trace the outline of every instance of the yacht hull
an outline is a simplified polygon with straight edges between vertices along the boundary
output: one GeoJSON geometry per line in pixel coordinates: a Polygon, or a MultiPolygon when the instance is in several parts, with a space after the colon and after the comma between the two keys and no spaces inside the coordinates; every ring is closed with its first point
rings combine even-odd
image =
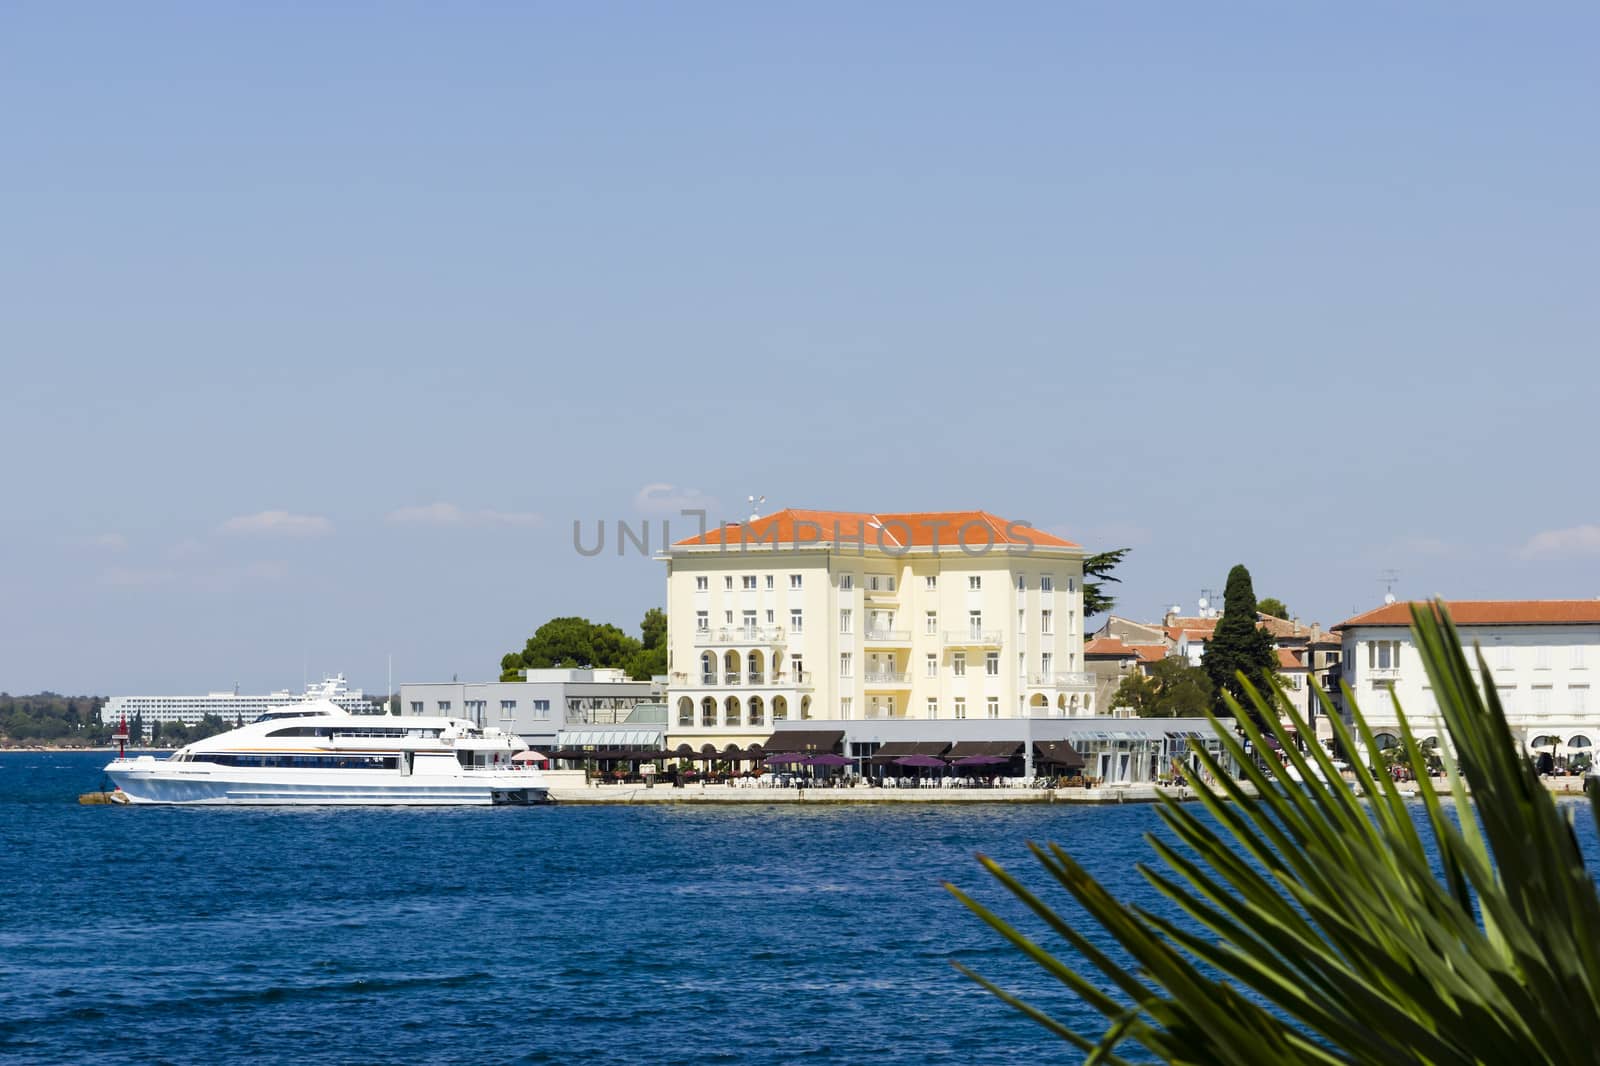
{"type": "Polygon", "coordinates": [[[136,804],[318,806],[329,805],[374,806],[463,806],[522,805],[546,802],[546,790],[537,771],[490,771],[431,776],[403,775],[392,771],[371,769],[292,771],[216,766],[204,763],[188,763],[172,766],[156,760],[119,760],[106,767],[106,772],[129,801],[136,804]]]}

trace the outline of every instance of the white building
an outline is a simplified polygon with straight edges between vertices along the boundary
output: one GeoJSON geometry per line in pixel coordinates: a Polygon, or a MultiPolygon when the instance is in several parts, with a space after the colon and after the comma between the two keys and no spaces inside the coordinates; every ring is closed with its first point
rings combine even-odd
{"type": "MultiPolygon", "coordinates": [[[[1493,672],[1494,686],[1513,730],[1525,745],[1572,756],[1590,752],[1600,732],[1600,716],[1590,694],[1592,674],[1600,670],[1600,600],[1558,601],[1457,601],[1447,605],[1468,649],[1481,648],[1493,672]]],[[[1425,671],[1410,636],[1410,604],[1393,603],[1350,619],[1333,628],[1342,638],[1342,677],[1349,685],[1382,747],[1399,740],[1394,705],[1398,701],[1420,742],[1442,738],[1445,730],[1425,671]]]]}
{"type": "Polygon", "coordinates": [[[610,746],[657,748],[665,741],[658,714],[637,728],[617,729],[629,725],[639,705],[659,700],[659,689],[649,681],[634,681],[619,669],[554,668],[524,670],[522,681],[403,683],[400,690],[402,714],[417,716],[454,716],[519,735],[535,748],[577,746],[598,743],[589,733],[602,726],[610,746]]]}
{"type": "MultiPolygon", "coordinates": [[[[180,722],[186,726],[196,725],[206,716],[215,716],[230,726],[249,722],[268,710],[299,702],[307,697],[282,690],[265,695],[242,695],[236,691],[186,696],[112,696],[101,709],[101,723],[114,726],[125,720],[131,728],[137,717],[146,731],[153,725],[180,722]]],[[[335,685],[332,701],[353,713],[380,713],[383,708],[358,690],[348,690],[342,674],[307,688],[307,694],[322,691],[324,685],[331,682],[335,685]]]]}
{"type": "Polygon", "coordinates": [[[1082,661],[1082,548],[1061,538],[981,511],[889,514],[787,510],[676,542],[665,553],[669,631],[668,727],[671,743],[762,743],[778,724],[808,720],[991,719],[1094,714],[1094,681],[1082,661]]]}

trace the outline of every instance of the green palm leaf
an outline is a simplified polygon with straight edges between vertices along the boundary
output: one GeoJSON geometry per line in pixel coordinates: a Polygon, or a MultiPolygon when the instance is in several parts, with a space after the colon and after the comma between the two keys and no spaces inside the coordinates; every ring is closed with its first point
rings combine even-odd
{"type": "MultiPolygon", "coordinates": [[[[1289,785],[1257,767],[1228,722],[1211,717],[1225,752],[1243,770],[1236,781],[1204,747],[1193,746],[1203,774],[1186,773],[1198,805],[1164,799],[1160,815],[1177,844],[1146,836],[1160,867],[1139,867],[1151,886],[1185,917],[1182,923],[1115,899],[1060,847],[1029,845],[1041,868],[1123,949],[1130,962],[1120,963],[1008,871],[981,855],[985,868],[1071,948],[1059,956],[953,886],[947,886],[968,908],[1106,1019],[1106,1032],[1092,1040],[966,968],[958,969],[1095,1062],[1119,1063],[1118,1048],[1137,1044],[1166,1062],[1190,1064],[1589,1063],[1600,1061],[1600,902],[1570,825],[1521,753],[1480,656],[1475,674],[1443,602],[1413,610],[1413,633],[1449,735],[1440,752],[1451,788],[1445,800],[1425,788],[1420,818],[1389,776],[1354,766],[1352,788],[1320,748],[1298,752],[1280,718],[1306,737],[1310,726],[1271,679],[1260,689],[1241,677],[1253,717],[1229,697],[1236,725],[1257,751],[1266,748],[1265,721],[1304,785],[1289,785]]],[[[1354,734],[1317,691],[1343,749],[1376,751],[1372,732],[1346,688],[1354,734]]],[[[1412,766],[1425,760],[1402,708],[1396,707],[1402,745],[1412,766]]]]}

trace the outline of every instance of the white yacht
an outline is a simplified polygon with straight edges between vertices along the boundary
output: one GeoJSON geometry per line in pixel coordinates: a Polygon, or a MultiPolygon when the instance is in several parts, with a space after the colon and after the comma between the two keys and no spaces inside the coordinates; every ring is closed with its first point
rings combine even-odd
{"type": "Polygon", "coordinates": [[[132,803],[269,805],[476,805],[537,803],[546,800],[546,784],[541,772],[516,757],[528,747],[518,736],[451,717],[402,717],[353,714],[333,702],[331,687],[309,695],[303,702],[269,711],[243,727],[186,745],[164,760],[147,755],[113,760],[104,770],[132,803]]]}

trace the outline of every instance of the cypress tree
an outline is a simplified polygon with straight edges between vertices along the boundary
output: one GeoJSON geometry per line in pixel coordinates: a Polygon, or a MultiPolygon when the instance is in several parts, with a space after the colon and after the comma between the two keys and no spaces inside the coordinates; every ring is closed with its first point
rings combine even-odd
{"type": "Polygon", "coordinates": [[[1250,573],[1241,563],[1233,567],[1227,579],[1223,614],[1204,650],[1203,665],[1217,692],[1217,714],[1231,714],[1222,701],[1222,692],[1230,692],[1247,710],[1250,706],[1243,694],[1243,688],[1236,675],[1241,671],[1259,686],[1262,671],[1276,672],[1277,656],[1271,634],[1257,626],[1257,608],[1250,573]]]}

